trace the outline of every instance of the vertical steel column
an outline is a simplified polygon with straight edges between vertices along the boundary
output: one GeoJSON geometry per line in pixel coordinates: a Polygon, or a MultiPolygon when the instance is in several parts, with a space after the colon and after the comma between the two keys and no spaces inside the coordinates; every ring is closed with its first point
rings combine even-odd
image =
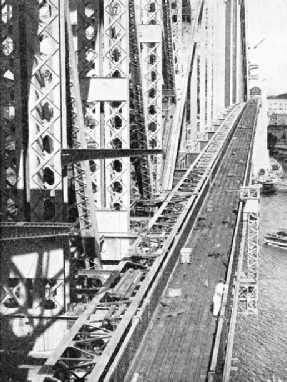
{"type": "MultiPolygon", "coordinates": [[[[96,208],[92,188],[92,182],[88,160],[83,162],[75,163],[73,167],[74,173],[73,177],[76,195],[76,200],[78,211],[80,227],[85,253],[93,262],[97,257],[100,261],[99,239],[96,215],[96,208]]],[[[71,116],[68,123],[71,124],[71,131],[68,132],[72,136],[71,143],[72,148],[87,148],[84,123],[83,110],[80,94],[80,86],[78,76],[72,31],[69,9],[66,2],[65,14],[65,18],[67,25],[67,33],[69,57],[69,89],[71,116]]]]}
{"type": "Polygon", "coordinates": [[[60,69],[62,64],[60,54],[60,45],[66,43],[60,40],[60,21],[64,19],[63,6],[59,0],[53,0],[41,2],[30,0],[25,3],[26,13],[27,37],[27,47],[29,95],[28,107],[29,129],[29,157],[28,164],[29,168],[28,187],[32,221],[61,221],[63,217],[63,191],[61,157],[62,135],[61,100],[61,86],[60,69]]]}
{"type": "Polygon", "coordinates": [[[25,107],[22,97],[22,93],[21,84],[23,80],[21,76],[20,57],[20,35],[21,31],[20,27],[19,2],[12,0],[1,1],[0,28],[1,37],[0,60],[0,67],[1,71],[0,78],[0,118],[1,132],[0,141],[1,153],[0,192],[1,214],[0,220],[9,221],[14,221],[25,220],[24,215],[25,194],[24,183],[24,149],[25,143],[23,139],[22,105],[25,107]]]}
{"type": "Polygon", "coordinates": [[[246,17],[246,9],[245,0],[242,0],[240,4],[240,15],[241,33],[241,37],[240,39],[241,43],[242,61],[241,59],[242,67],[243,81],[242,85],[243,99],[245,101],[247,101],[248,97],[248,80],[249,82],[248,75],[248,54],[246,36],[247,32],[246,17]]]}
{"type": "MultiPolygon", "coordinates": [[[[100,43],[102,35],[100,20],[100,5],[98,1],[88,1],[76,0],[74,8],[70,5],[70,13],[73,29],[75,35],[74,40],[77,56],[78,75],[80,82],[80,94],[84,112],[85,133],[85,137],[87,148],[99,149],[104,147],[104,125],[101,121],[100,106],[100,101],[89,97],[89,91],[92,86],[93,79],[100,77],[102,73],[101,62],[102,47],[100,43]]],[[[90,169],[94,202],[97,208],[104,208],[104,200],[105,196],[104,187],[104,164],[97,160],[92,160],[90,163],[90,169]]]]}
{"type": "Polygon", "coordinates": [[[197,73],[198,55],[198,48],[196,45],[195,52],[195,53],[193,61],[190,82],[190,125],[192,141],[195,142],[197,138],[198,122],[198,77],[197,73]]]}
{"type": "Polygon", "coordinates": [[[243,100],[242,88],[243,76],[242,69],[243,71],[242,62],[242,48],[241,44],[242,44],[241,40],[242,28],[240,17],[241,10],[241,6],[239,3],[237,11],[237,32],[236,30],[237,36],[237,48],[236,57],[237,55],[236,66],[237,70],[236,71],[236,80],[237,84],[236,95],[236,103],[242,102],[243,100]]]}
{"type": "MultiPolygon", "coordinates": [[[[146,126],[146,116],[144,104],[143,83],[141,62],[141,58],[139,37],[141,34],[139,30],[139,21],[141,18],[141,9],[140,5],[136,5],[134,0],[129,0],[129,37],[130,59],[130,148],[147,149],[148,145],[146,126]]],[[[140,158],[134,158],[132,161],[131,184],[131,205],[140,198],[149,199],[152,191],[151,186],[152,179],[150,165],[150,158],[144,156],[140,158]]]]}
{"type": "Polygon", "coordinates": [[[259,244],[259,217],[257,212],[250,212],[248,216],[248,240],[247,244],[248,262],[248,277],[254,279],[257,283],[258,279],[258,266],[259,244]]]}
{"type": "Polygon", "coordinates": [[[217,96],[216,94],[217,102],[217,106],[216,108],[218,113],[222,112],[225,108],[225,89],[226,79],[225,75],[226,69],[226,53],[225,49],[226,45],[225,31],[226,9],[226,0],[218,0],[217,3],[218,10],[217,17],[217,34],[218,32],[217,39],[217,47],[218,63],[216,76],[217,80],[217,96]]]}
{"type": "Polygon", "coordinates": [[[213,100],[212,104],[213,116],[214,120],[217,116],[218,112],[218,99],[219,81],[218,77],[219,55],[218,53],[219,49],[219,25],[218,21],[219,9],[218,1],[214,1],[214,14],[213,35],[214,33],[213,40],[214,40],[213,45],[213,100]]]}
{"type": "Polygon", "coordinates": [[[163,45],[164,52],[164,56],[165,60],[164,61],[166,65],[163,68],[163,73],[165,77],[165,82],[164,87],[170,90],[175,90],[175,71],[174,67],[173,48],[173,44],[171,24],[171,12],[170,7],[169,0],[162,0],[163,12],[163,16],[162,14],[163,19],[164,31],[163,29],[164,41],[163,45]]]}
{"type": "Polygon", "coordinates": [[[247,50],[246,43],[246,39],[245,10],[245,6],[244,1],[241,1],[238,7],[237,17],[238,29],[238,50],[237,54],[238,60],[238,69],[237,73],[238,77],[237,82],[238,80],[237,97],[238,102],[246,100],[247,90],[246,92],[247,82],[247,59],[246,55],[247,50]]]}
{"type": "MultiPolygon", "coordinates": [[[[172,35],[173,49],[174,65],[175,75],[181,75],[182,71],[181,55],[182,35],[182,0],[170,0],[170,9],[171,23],[172,35]]],[[[178,85],[179,79],[176,83],[176,87],[180,86],[178,85]]],[[[176,81],[176,76],[175,79],[176,81]]]]}
{"type": "MultiPolygon", "coordinates": [[[[142,78],[144,101],[144,105],[147,130],[148,148],[162,148],[162,38],[161,15],[162,4],[161,0],[142,0],[142,17],[141,19],[142,25],[139,25],[140,34],[141,52],[142,78]]],[[[152,155],[150,158],[152,181],[151,180],[152,194],[160,193],[161,187],[162,155],[152,155]]]]}
{"type": "Polygon", "coordinates": [[[207,102],[207,107],[206,105],[207,111],[206,110],[207,118],[207,126],[209,127],[212,125],[213,113],[212,107],[214,94],[213,93],[213,84],[214,76],[213,78],[214,62],[213,48],[214,40],[214,32],[213,28],[214,20],[214,0],[210,0],[207,5],[207,15],[208,19],[207,24],[207,102]]]}
{"type": "MultiPolygon", "coordinates": [[[[86,142],[88,148],[129,148],[129,116],[128,83],[129,74],[128,1],[105,0],[104,2],[92,1],[83,1],[77,0],[75,9],[71,5],[70,10],[77,26],[74,30],[76,35],[78,66],[80,81],[80,91],[84,112],[86,142]]],[[[128,210],[130,202],[129,179],[129,158],[100,161],[96,160],[90,161],[90,168],[92,180],[92,186],[95,204],[99,210],[128,210]]]]}
{"type": "Polygon", "coordinates": [[[206,118],[206,36],[206,21],[207,7],[204,3],[202,14],[202,17],[200,31],[200,132],[204,132],[205,130],[206,118]]]}
{"type": "Polygon", "coordinates": [[[232,98],[233,78],[232,73],[233,75],[233,69],[232,71],[233,65],[233,4],[234,0],[228,0],[226,4],[226,12],[225,21],[226,31],[225,38],[226,36],[225,55],[225,70],[226,68],[225,77],[225,108],[232,104],[232,98]]]}
{"type": "Polygon", "coordinates": [[[259,252],[259,225],[260,191],[258,187],[250,186],[249,187],[241,188],[240,194],[242,200],[246,200],[243,216],[244,221],[247,223],[247,238],[246,253],[243,259],[243,270],[246,275],[241,274],[239,279],[240,283],[239,290],[239,308],[238,313],[243,314],[258,314],[258,272],[259,264],[258,266],[259,252]]]}
{"type": "Polygon", "coordinates": [[[237,57],[238,53],[238,25],[237,21],[238,21],[237,17],[238,13],[238,1],[234,1],[233,6],[233,12],[232,16],[233,22],[233,26],[232,30],[233,34],[233,42],[232,59],[233,63],[232,64],[232,84],[233,84],[231,96],[231,104],[237,103],[236,102],[237,91],[238,85],[237,79],[238,63],[237,57]]]}
{"type": "MultiPolygon", "coordinates": [[[[104,36],[103,40],[104,48],[103,76],[108,78],[119,77],[126,79],[126,87],[128,90],[129,66],[129,15],[128,0],[117,1],[111,0],[105,0],[104,5],[104,36]]],[[[109,210],[129,210],[130,200],[130,162],[129,158],[119,158],[117,163],[113,160],[105,160],[105,190],[106,194],[105,201],[105,208],[109,210]]],[[[120,100],[116,99],[104,103],[105,148],[113,148],[116,144],[122,148],[129,148],[129,101],[127,92],[126,100],[120,100]]]]}

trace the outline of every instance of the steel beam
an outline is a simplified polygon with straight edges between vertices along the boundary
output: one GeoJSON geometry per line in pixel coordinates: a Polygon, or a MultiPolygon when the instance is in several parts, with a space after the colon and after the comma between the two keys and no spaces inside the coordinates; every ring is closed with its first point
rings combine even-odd
{"type": "Polygon", "coordinates": [[[165,89],[169,89],[174,97],[175,93],[175,74],[173,54],[172,34],[171,23],[171,13],[170,9],[169,0],[163,0],[162,4],[163,8],[163,21],[164,29],[163,27],[164,47],[164,61],[165,65],[163,69],[163,75],[165,79],[164,85],[165,89]]]}
{"type": "MultiPolygon", "coordinates": [[[[139,30],[140,25],[139,20],[141,12],[141,7],[135,4],[135,0],[129,0],[129,36],[130,56],[131,70],[130,93],[130,145],[132,148],[147,149],[148,145],[146,122],[146,117],[144,101],[142,68],[141,63],[140,42],[139,37],[145,35],[143,30],[141,34],[139,30]]],[[[131,203],[140,196],[147,199],[151,197],[152,189],[151,184],[152,178],[151,174],[150,161],[148,158],[143,158],[139,161],[132,161],[133,170],[134,176],[131,176],[131,203]]]]}
{"type": "MultiPolygon", "coordinates": [[[[79,162],[74,165],[74,181],[81,234],[86,255],[93,261],[98,261],[100,266],[101,259],[100,256],[100,250],[98,230],[96,216],[96,207],[94,202],[90,170],[88,161],[79,162]]],[[[67,32],[69,59],[70,100],[72,130],[70,133],[72,136],[72,147],[85,149],[87,146],[85,136],[83,111],[80,95],[80,88],[77,70],[72,31],[69,10],[69,3],[65,3],[65,9],[64,20],[67,25],[67,32]]]]}
{"type": "Polygon", "coordinates": [[[207,27],[207,5],[204,3],[203,8],[200,29],[200,36],[199,57],[200,61],[199,70],[199,87],[200,89],[199,94],[200,116],[200,132],[203,133],[205,132],[206,118],[206,106],[207,101],[206,90],[206,72],[207,66],[206,68],[207,60],[207,27]]]}
{"type": "MultiPolygon", "coordinates": [[[[127,100],[117,99],[115,97],[113,101],[103,103],[104,139],[104,144],[101,148],[119,148],[120,144],[122,149],[129,148],[130,143],[129,120],[129,98],[128,94],[129,80],[129,0],[116,1],[112,0],[105,0],[103,8],[103,39],[102,41],[104,49],[103,62],[103,71],[101,75],[106,78],[120,77],[125,79],[125,84],[127,91],[127,100]]],[[[130,192],[130,163],[129,159],[119,159],[119,166],[113,161],[108,158],[105,162],[105,200],[103,208],[109,210],[119,210],[126,211],[127,217],[127,221],[129,221],[130,192]]]]}
{"type": "MultiPolygon", "coordinates": [[[[143,101],[146,125],[147,147],[151,149],[162,147],[162,87],[163,83],[162,78],[162,30],[161,13],[162,5],[161,0],[154,1],[152,0],[143,0],[140,14],[138,18],[137,26],[139,30],[139,36],[142,83],[143,101]]],[[[161,192],[161,183],[162,157],[158,155],[153,155],[149,158],[151,178],[150,184],[151,186],[151,196],[161,192]]]]}
{"type": "Polygon", "coordinates": [[[34,0],[25,1],[25,13],[27,48],[27,78],[29,86],[28,114],[29,134],[28,148],[29,152],[27,189],[32,221],[62,221],[64,217],[63,202],[63,188],[60,151],[62,143],[61,86],[61,71],[62,57],[60,53],[60,46],[64,43],[60,30],[60,24],[64,18],[64,9],[62,3],[58,0],[43,2],[35,4],[34,0]]]}
{"type": "Polygon", "coordinates": [[[163,154],[163,150],[159,149],[148,149],[144,150],[132,149],[62,149],[61,153],[62,155],[62,162],[63,166],[64,166],[70,163],[74,163],[78,161],[82,161],[94,159],[96,160],[101,159],[117,158],[126,157],[139,157],[151,155],[156,154],[163,154]]]}
{"type": "Polygon", "coordinates": [[[195,52],[197,47],[197,35],[200,23],[200,15],[201,15],[204,1],[200,0],[197,4],[195,19],[192,28],[192,32],[189,45],[185,54],[187,59],[185,62],[183,77],[181,79],[181,90],[180,88],[181,95],[178,100],[173,112],[172,122],[169,134],[169,139],[166,145],[166,157],[164,161],[162,180],[164,190],[172,190],[173,177],[177,154],[178,142],[180,136],[184,111],[186,103],[186,99],[188,92],[188,87],[190,72],[192,69],[192,63],[196,56],[195,52]]]}
{"type": "Polygon", "coordinates": [[[213,115],[212,105],[214,96],[213,88],[214,78],[214,57],[213,53],[214,37],[214,25],[215,21],[214,17],[215,5],[216,5],[214,0],[210,0],[207,5],[207,89],[206,112],[206,123],[208,128],[212,125],[213,115]]]}
{"type": "Polygon", "coordinates": [[[218,116],[225,108],[225,86],[226,58],[226,53],[225,49],[227,42],[225,35],[226,9],[227,3],[223,0],[219,0],[215,2],[217,6],[216,13],[216,43],[214,51],[215,51],[216,59],[217,64],[214,76],[215,76],[216,87],[215,96],[216,106],[215,111],[216,109],[215,117],[219,117],[218,116]],[[223,22],[220,21],[223,20],[223,22]]]}
{"type": "MultiPolygon", "coordinates": [[[[182,50],[182,0],[169,0],[170,8],[171,25],[172,33],[173,51],[174,65],[175,75],[182,75],[182,62],[181,58],[182,50]]],[[[180,85],[177,80],[177,76],[175,79],[177,88],[180,85]]]]}
{"type": "Polygon", "coordinates": [[[238,313],[243,314],[258,314],[258,271],[259,267],[258,263],[259,251],[259,210],[260,192],[259,187],[249,187],[241,188],[241,199],[246,201],[243,214],[243,218],[247,223],[247,250],[244,257],[243,266],[244,276],[240,275],[239,280],[240,284],[239,289],[239,304],[238,313]]]}
{"type": "Polygon", "coordinates": [[[19,2],[14,0],[6,0],[1,2],[0,9],[0,28],[1,36],[0,59],[0,68],[1,72],[0,79],[0,126],[1,124],[0,147],[1,162],[0,169],[0,209],[1,211],[0,220],[4,220],[17,221],[25,219],[25,178],[24,167],[26,139],[24,135],[25,130],[23,120],[23,110],[26,106],[23,100],[23,91],[25,88],[25,81],[26,73],[22,73],[23,61],[20,57],[20,50],[21,44],[19,44],[23,26],[20,22],[20,8],[24,6],[19,4],[19,2]]]}
{"type": "Polygon", "coordinates": [[[66,236],[71,233],[71,224],[61,223],[44,223],[40,222],[38,223],[20,222],[16,223],[8,222],[0,223],[0,233],[1,231],[0,241],[16,240],[27,239],[37,239],[47,237],[66,236]]]}

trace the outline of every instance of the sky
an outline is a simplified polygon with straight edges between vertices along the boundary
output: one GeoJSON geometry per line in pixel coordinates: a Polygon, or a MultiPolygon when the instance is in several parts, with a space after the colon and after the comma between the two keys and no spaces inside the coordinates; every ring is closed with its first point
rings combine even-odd
{"type": "Polygon", "coordinates": [[[260,72],[260,79],[267,79],[267,95],[274,95],[287,92],[287,0],[246,0],[247,10],[247,41],[249,48],[249,61],[252,63],[258,63],[260,72]],[[267,38],[255,49],[252,48],[264,38],[267,38]]]}

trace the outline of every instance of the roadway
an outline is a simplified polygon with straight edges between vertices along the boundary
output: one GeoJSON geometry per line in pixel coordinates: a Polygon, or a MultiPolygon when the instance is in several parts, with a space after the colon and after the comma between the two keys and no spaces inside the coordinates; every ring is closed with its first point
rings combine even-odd
{"type": "Polygon", "coordinates": [[[215,286],[220,278],[225,278],[231,249],[239,202],[239,188],[243,183],[248,162],[248,156],[253,134],[253,124],[256,117],[257,108],[256,103],[251,103],[245,110],[223,159],[209,192],[199,212],[199,216],[186,241],[184,247],[192,248],[191,264],[182,264],[178,261],[160,301],[150,324],[146,335],[138,351],[134,362],[126,376],[126,381],[140,382],[155,381],[206,381],[216,328],[216,320],[212,315],[211,305],[215,286]],[[173,293],[181,294],[177,297],[168,297],[173,293]]]}

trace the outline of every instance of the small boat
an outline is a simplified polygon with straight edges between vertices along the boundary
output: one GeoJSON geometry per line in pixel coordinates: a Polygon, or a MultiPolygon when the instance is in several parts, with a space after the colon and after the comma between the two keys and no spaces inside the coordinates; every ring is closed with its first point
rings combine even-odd
{"type": "Polygon", "coordinates": [[[268,181],[262,182],[261,193],[261,194],[266,195],[268,195],[276,193],[276,190],[274,184],[271,180],[266,180],[268,181]]]}
{"type": "Polygon", "coordinates": [[[282,193],[287,193],[287,182],[278,182],[275,186],[276,191],[282,193]]]}
{"type": "Polygon", "coordinates": [[[287,250],[287,230],[281,230],[276,233],[270,233],[265,235],[264,239],[264,243],[270,245],[276,246],[282,248],[286,248],[287,250]]]}

